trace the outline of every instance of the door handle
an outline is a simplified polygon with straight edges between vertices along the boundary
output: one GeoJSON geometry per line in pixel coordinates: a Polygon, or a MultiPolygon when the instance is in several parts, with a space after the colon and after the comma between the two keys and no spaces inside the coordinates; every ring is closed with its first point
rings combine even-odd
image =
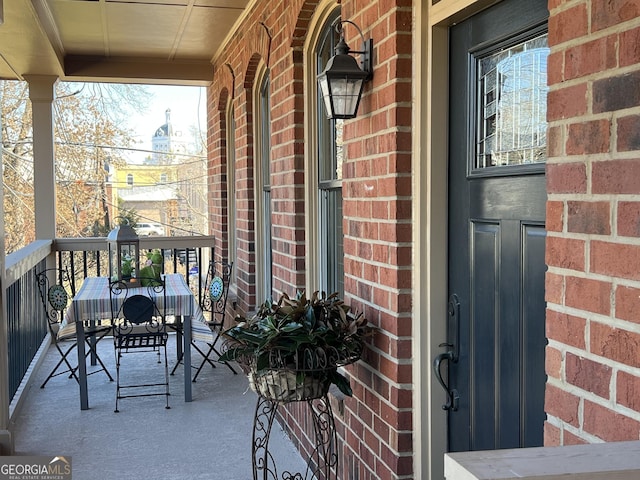
{"type": "Polygon", "coordinates": [[[458,297],[454,292],[449,299],[447,313],[448,313],[447,326],[447,336],[449,343],[443,343],[438,346],[442,347],[446,347],[447,351],[439,354],[434,358],[433,365],[434,374],[439,383],[445,391],[447,396],[446,403],[441,407],[445,410],[457,411],[459,403],[459,395],[457,390],[449,387],[443,378],[441,370],[442,363],[446,360],[449,364],[458,362],[459,356],[460,338],[459,340],[460,330],[460,302],[458,297]]]}
{"type": "MultiPolygon", "coordinates": [[[[450,349],[449,351],[438,354],[433,361],[433,369],[437,380],[444,390],[447,396],[446,403],[442,405],[442,410],[458,411],[459,395],[456,389],[451,390],[444,380],[442,376],[441,368],[442,362],[446,360],[450,362],[454,360],[454,354],[450,349]]],[[[450,344],[442,344],[439,346],[445,346],[450,347],[450,344]]]]}

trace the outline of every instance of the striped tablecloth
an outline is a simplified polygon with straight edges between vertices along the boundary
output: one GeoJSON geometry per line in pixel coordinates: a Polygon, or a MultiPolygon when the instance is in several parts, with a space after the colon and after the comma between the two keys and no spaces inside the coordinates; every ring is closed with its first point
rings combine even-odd
{"type": "MultiPolygon", "coordinates": [[[[76,332],[76,320],[88,321],[92,320],[111,319],[112,313],[109,291],[108,277],[90,277],[85,279],[80,290],[73,299],[66,312],[58,333],[58,338],[62,340],[74,336],[76,332]]],[[[169,274],[164,276],[166,287],[166,315],[171,316],[191,316],[191,331],[193,339],[211,343],[214,339],[214,335],[207,325],[202,311],[194,295],[187,285],[184,278],[181,274],[169,274]]],[[[158,307],[162,311],[164,299],[161,294],[157,298],[158,307]]],[[[130,295],[135,294],[137,289],[143,294],[147,294],[147,288],[142,288],[130,290],[130,295]]]]}

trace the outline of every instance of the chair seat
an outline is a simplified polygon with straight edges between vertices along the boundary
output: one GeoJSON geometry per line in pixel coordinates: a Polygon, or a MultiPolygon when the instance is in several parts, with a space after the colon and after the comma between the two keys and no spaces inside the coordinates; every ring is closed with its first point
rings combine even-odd
{"type": "MultiPolygon", "coordinates": [[[[91,336],[98,335],[103,333],[107,333],[113,328],[109,325],[102,325],[98,324],[92,325],[88,323],[84,325],[84,332],[85,336],[91,336]]],[[[59,340],[70,339],[76,336],[77,328],[75,322],[70,322],[72,323],[66,325],[64,329],[64,338],[57,337],[59,340]]],[[[59,335],[60,325],[52,328],[56,335],[59,335]]]]}
{"type": "Polygon", "coordinates": [[[151,335],[148,333],[133,333],[125,336],[116,336],[115,340],[116,344],[116,348],[130,349],[135,348],[157,348],[166,346],[168,338],[168,333],[160,333],[151,335]]]}

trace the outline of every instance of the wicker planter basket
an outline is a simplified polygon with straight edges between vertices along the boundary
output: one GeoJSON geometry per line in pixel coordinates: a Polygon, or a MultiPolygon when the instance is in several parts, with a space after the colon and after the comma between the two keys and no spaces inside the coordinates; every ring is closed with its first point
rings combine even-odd
{"type": "Polygon", "coordinates": [[[251,370],[248,376],[251,389],[261,396],[272,401],[284,403],[295,401],[309,400],[323,397],[328,391],[331,383],[326,372],[303,372],[285,369],[257,371],[251,370]]]}

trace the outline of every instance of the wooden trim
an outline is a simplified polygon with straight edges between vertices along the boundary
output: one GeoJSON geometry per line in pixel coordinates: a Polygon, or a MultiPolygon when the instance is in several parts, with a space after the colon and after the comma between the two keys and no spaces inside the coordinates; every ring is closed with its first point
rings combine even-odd
{"type": "Polygon", "coordinates": [[[445,480],[534,480],[626,480],[640,478],[640,441],[630,441],[555,447],[544,447],[486,451],[451,453],[445,455],[445,480]]]}

